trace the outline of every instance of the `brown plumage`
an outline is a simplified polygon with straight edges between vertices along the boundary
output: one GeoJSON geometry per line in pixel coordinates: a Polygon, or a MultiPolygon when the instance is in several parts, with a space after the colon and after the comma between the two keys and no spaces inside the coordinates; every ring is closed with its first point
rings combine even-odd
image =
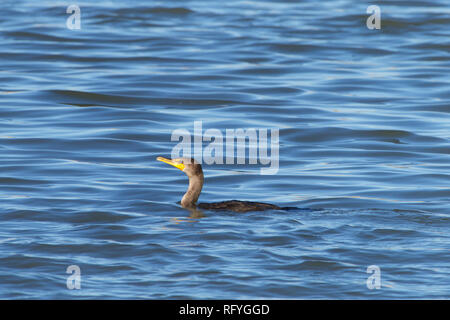
{"type": "Polygon", "coordinates": [[[158,157],[157,160],[167,163],[183,171],[189,177],[189,186],[180,203],[182,207],[193,210],[198,209],[222,211],[247,212],[253,211],[276,210],[284,210],[297,209],[292,207],[281,207],[266,203],[232,200],[213,203],[203,203],[197,204],[197,201],[200,195],[204,181],[203,171],[201,165],[193,159],[189,158],[169,159],[158,157]]]}
{"type": "Polygon", "coordinates": [[[276,210],[283,210],[281,207],[274,205],[266,203],[253,202],[249,201],[230,200],[226,201],[214,203],[201,203],[197,205],[198,208],[206,210],[224,211],[245,212],[255,211],[276,210]]]}

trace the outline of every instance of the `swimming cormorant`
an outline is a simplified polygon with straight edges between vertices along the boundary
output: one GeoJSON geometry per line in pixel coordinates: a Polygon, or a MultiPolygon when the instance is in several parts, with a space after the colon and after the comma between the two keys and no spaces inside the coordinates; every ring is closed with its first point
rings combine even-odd
{"type": "Polygon", "coordinates": [[[255,211],[274,210],[281,210],[298,209],[291,207],[280,207],[272,204],[256,202],[232,200],[213,203],[203,203],[197,204],[197,201],[200,195],[204,181],[204,177],[202,167],[198,162],[191,158],[168,159],[161,157],[157,157],[157,160],[171,165],[183,171],[189,177],[189,186],[180,203],[182,207],[193,210],[197,209],[226,211],[243,212],[255,211]]]}

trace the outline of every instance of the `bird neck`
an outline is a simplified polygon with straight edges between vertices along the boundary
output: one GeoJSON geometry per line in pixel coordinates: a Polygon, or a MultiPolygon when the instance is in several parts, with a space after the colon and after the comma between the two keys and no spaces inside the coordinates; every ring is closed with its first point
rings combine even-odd
{"type": "Polygon", "coordinates": [[[181,201],[181,203],[182,207],[189,208],[195,207],[201,192],[204,180],[204,178],[203,174],[199,174],[201,175],[197,175],[189,177],[189,185],[187,191],[184,195],[181,201]]]}

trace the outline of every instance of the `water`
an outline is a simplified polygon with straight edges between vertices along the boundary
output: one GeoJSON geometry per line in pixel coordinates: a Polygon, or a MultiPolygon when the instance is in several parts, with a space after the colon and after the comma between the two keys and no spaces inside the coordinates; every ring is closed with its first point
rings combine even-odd
{"type": "Polygon", "coordinates": [[[381,30],[369,30],[366,26],[368,4],[355,1],[176,1],[80,1],[82,30],[69,30],[66,25],[68,1],[3,1],[0,10],[0,151],[0,298],[50,299],[69,298],[119,299],[240,298],[434,299],[450,297],[450,185],[449,7],[447,1],[381,1],[381,30]],[[234,199],[260,201],[301,208],[293,211],[238,214],[206,212],[204,218],[194,218],[177,204],[188,183],[183,173],[154,159],[158,156],[171,157],[173,130],[183,128],[192,132],[194,120],[202,121],[204,129],[278,128],[280,136],[280,163],[277,175],[259,175],[260,165],[204,165],[206,183],[200,200],[204,202],[234,199]],[[66,269],[73,264],[81,270],[81,289],[68,290],[66,269]],[[380,267],[382,288],[370,290],[366,284],[371,264],[380,267]]]}

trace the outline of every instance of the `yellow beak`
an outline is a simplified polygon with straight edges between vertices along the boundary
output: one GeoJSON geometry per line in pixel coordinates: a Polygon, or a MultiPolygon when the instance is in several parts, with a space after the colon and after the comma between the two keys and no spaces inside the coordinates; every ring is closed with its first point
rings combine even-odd
{"type": "Polygon", "coordinates": [[[165,157],[157,157],[157,160],[160,161],[164,162],[173,166],[181,170],[182,172],[185,169],[185,165],[182,163],[177,159],[172,159],[174,160],[163,158],[165,157]]]}

